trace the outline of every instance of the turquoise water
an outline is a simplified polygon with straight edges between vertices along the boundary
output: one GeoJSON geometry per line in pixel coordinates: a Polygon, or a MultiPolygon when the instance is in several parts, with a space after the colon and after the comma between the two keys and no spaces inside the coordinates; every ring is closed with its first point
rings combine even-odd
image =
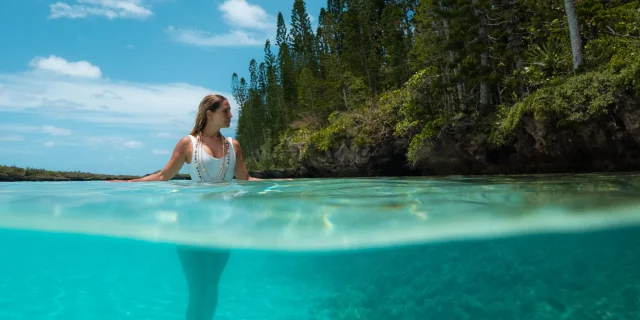
{"type": "Polygon", "coordinates": [[[148,183],[53,182],[0,183],[0,319],[184,319],[188,290],[176,252],[176,245],[231,251],[230,257],[220,279],[217,319],[640,319],[640,173],[613,175],[424,178],[420,179],[342,179],[242,182],[206,184],[185,181],[148,183]]]}

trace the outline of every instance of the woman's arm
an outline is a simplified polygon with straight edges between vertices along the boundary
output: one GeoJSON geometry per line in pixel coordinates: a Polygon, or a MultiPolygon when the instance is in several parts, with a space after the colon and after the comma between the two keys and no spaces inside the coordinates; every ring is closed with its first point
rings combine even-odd
{"type": "Polygon", "coordinates": [[[172,179],[179,171],[187,160],[187,156],[191,143],[190,138],[187,136],[181,139],[176,145],[174,149],[173,153],[170,159],[163,169],[157,172],[138,179],[126,180],[128,182],[135,182],[158,181],[167,181],[172,179]]]}

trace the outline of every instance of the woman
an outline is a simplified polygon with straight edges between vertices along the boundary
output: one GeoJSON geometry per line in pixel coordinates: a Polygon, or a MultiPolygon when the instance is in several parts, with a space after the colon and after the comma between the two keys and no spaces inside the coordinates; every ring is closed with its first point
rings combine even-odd
{"type": "MultiPolygon", "coordinates": [[[[166,181],[172,179],[186,162],[192,181],[230,181],[235,177],[240,180],[262,180],[250,177],[244,163],[241,149],[237,140],[230,138],[226,138],[221,134],[220,129],[229,127],[232,116],[228,100],[220,95],[207,95],[201,100],[196,117],[194,127],[189,135],[182,138],[177,144],[170,159],[164,168],[158,172],[138,179],[128,180],[129,182],[152,181],[166,181]]],[[[186,314],[186,320],[212,320],[216,310],[218,298],[218,285],[221,274],[229,258],[229,251],[224,250],[202,249],[183,247],[178,247],[178,253],[189,290],[189,299],[186,314]]]]}

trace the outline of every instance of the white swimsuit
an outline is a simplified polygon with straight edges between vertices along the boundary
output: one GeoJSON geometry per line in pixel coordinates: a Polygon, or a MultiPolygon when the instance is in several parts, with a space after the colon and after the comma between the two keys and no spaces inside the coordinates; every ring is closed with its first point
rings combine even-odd
{"type": "Polygon", "coordinates": [[[224,173],[226,165],[226,155],[222,158],[216,158],[210,155],[201,148],[196,152],[197,145],[197,140],[194,136],[190,135],[189,136],[192,142],[192,152],[191,163],[187,164],[190,177],[193,181],[231,181],[234,177],[234,173],[236,161],[236,156],[231,137],[226,139],[228,142],[229,148],[228,152],[230,157],[228,167],[226,170],[226,174],[224,173]],[[217,178],[222,168],[223,172],[218,180],[217,178]],[[224,160],[224,167],[221,165],[224,160]],[[196,164],[200,167],[196,169],[196,164]],[[200,170],[200,176],[198,173],[198,169],[200,170]],[[200,178],[201,175],[202,180],[200,178]]]}

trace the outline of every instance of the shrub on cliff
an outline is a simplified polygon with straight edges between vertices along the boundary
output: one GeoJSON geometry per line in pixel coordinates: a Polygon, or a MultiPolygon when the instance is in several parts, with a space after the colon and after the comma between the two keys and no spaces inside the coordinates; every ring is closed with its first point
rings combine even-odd
{"type": "MultiPolygon", "coordinates": [[[[512,134],[523,117],[532,116],[538,120],[548,117],[554,117],[557,121],[557,126],[562,127],[591,120],[608,112],[610,108],[615,106],[616,95],[624,92],[637,96],[640,91],[640,47],[639,41],[623,42],[609,39],[607,51],[596,57],[601,60],[603,55],[610,55],[609,62],[597,69],[563,79],[551,85],[541,88],[523,100],[512,106],[502,106],[497,113],[496,121],[490,136],[490,142],[497,146],[502,146],[508,143],[513,138],[512,134]],[[617,48],[617,52],[611,52],[610,47],[617,48]]],[[[600,47],[601,43],[597,43],[593,45],[600,47]]]]}
{"type": "Polygon", "coordinates": [[[438,88],[439,76],[434,69],[424,69],[413,76],[402,88],[382,94],[380,98],[375,105],[363,105],[350,112],[334,112],[328,118],[328,126],[312,132],[299,130],[306,133],[305,138],[296,140],[306,146],[302,149],[302,155],[307,157],[316,156],[317,151],[323,153],[334,151],[346,143],[354,148],[361,149],[381,148],[393,153],[395,149],[401,149],[403,154],[409,149],[408,156],[412,157],[420,145],[421,141],[435,136],[445,122],[445,108],[438,103],[443,89],[438,88]]]}

